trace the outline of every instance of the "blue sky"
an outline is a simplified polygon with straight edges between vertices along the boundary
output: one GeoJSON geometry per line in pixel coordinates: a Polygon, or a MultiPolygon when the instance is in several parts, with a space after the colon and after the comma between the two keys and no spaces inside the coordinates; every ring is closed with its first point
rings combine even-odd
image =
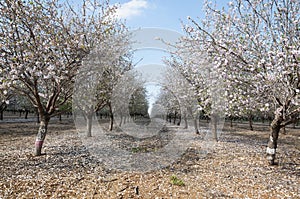
{"type": "MultiPolygon", "coordinates": [[[[110,3],[113,4],[118,4],[119,8],[117,14],[120,18],[125,20],[128,27],[133,30],[139,28],[143,28],[147,27],[168,29],[176,31],[184,35],[184,32],[182,28],[183,24],[186,24],[190,21],[186,18],[189,16],[197,21],[204,18],[203,5],[205,0],[139,0],[111,0],[110,3]]],[[[144,64],[146,61],[148,65],[150,61],[156,63],[161,63],[161,57],[157,56],[165,54],[157,51],[153,51],[150,53],[143,53],[149,56],[143,56],[143,61],[139,64],[144,64]]],[[[226,5],[229,0],[216,0],[216,5],[220,8],[226,5]]],[[[139,58],[135,59],[139,61],[139,58]]]]}
{"type": "MultiPolygon", "coordinates": [[[[145,28],[147,27],[173,30],[183,34],[182,25],[188,23],[188,16],[198,21],[204,17],[203,6],[204,0],[130,0],[111,0],[111,4],[115,4],[118,3],[120,7],[117,12],[119,18],[126,20],[126,24],[130,29],[145,28]]],[[[155,70],[155,66],[164,66],[162,59],[168,56],[167,53],[157,49],[145,49],[136,51],[134,55],[134,61],[142,60],[137,67],[141,67],[144,71],[148,71],[147,76],[152,73],[153,76],[158,75],[155,73],[162,73],[158,70],[155,70]]],[[[155,84],[147,84],[146,88],[148,92],[149,108],[149,115],[153,104],[159,92],[160,87],[155,84]]],[[[219,0],[220,4],[218,7],[223,7],[226,1],[219,0]]],[[[145,38],[147,36],[141,35],[145,38]]]]}
{"type": "MultiPolygon", "coordinates": [[[[189,16],[196,20],[197,17],[204,18],[203,6],[204,0],[140,0],[111,0],[111,4],[120,3],[119,14],[120,18],[126,19],[128,26],[133,28],[148,27],[158,27],[176,30],[181,32],[182,28],[181,21],[185,23],[188,21],[186,16],[189,16]]],[[[226,0],[216,0],[218,7],[226,6],[226,0]]]]}
{"type": "Polygon", "coordinates": [[[182,32],[181,31],[182,29],[181,20],[187,23],[187,16],[191,16],[192,18],[196,18],[197,16],[202,17],[204,16],[202,10],[203,0],[185,0],[187,1],[179,0],[114,0],[110,3],[120,3],[120,7],[118,13],[120,18],[125,19],[128,26],[133,28],[148,27],[157,27],[170,29],[182,32]]]}

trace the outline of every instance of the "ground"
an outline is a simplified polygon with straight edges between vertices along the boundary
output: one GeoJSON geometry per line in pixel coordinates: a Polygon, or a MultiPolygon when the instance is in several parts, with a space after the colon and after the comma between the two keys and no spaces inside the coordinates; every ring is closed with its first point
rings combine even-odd
{"type": "MultiPolygon", "coordinates": [[[[265,153],[268,136],[267,126],[254,126],[255,131],[248,131],[245,125],[238,124],[233,127],[225,126],[219,141],[211,151],[204,155],[201,151],[204,142],[199,139],[190,146],[183,156],[167,167],[158,170],[145,172],[125,172],[104,167],[99,161],[91,156],[82,143],[71,120],[64,119],[60,122],[56,120],[51,122],[44,146],[45,155],[38,157],[33,156],[35,136],[38,126],[35,122],[20,123],[0,123],[0,198],[152,198],[192,198],[300,198],[300,129],[289,128],[286,135],[280,134],[277,159],[279,164],[275,166],[268,166],[265,153]]],[[[132,151],[138,153],[141,151],[132,151]]]]}

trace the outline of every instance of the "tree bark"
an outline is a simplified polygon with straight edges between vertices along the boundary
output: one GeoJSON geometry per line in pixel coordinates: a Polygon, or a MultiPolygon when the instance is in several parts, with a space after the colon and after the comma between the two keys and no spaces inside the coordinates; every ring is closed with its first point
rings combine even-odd
{"type": "Polygon", "coordinates": [[[184,114],[184,125],[185,123],[184,129],[187,129],[188,127],[188,123],[186,114],[184,114]]]}
{"type": "Polygon", "coordinates": [[[281,115],[282,108],[278,108],[276,111],[274,120],[272,121],[270,129],[270,135],[269,139],[266,154],[267,152],[267,158],[269,162],[270,165],[274,165],[275,163],[275,157],[276,153],[277,145],[278,138],[281,126],[280,126],[283,120],[282,113],[281,115]]]}
{"type": "Polygon", "coordinates": [[[29,110],[25,110],[25,119],[28,119],[28,116],[29,110]]]}
{"type": "Polygon", "coordinates": [[[46,138],[48,124],[50,120],[50,117],[46,116],[43,116],[41,119],[39,128],[36,139],[35,144],[35,155],[38,156],[42,155],[41,150],[42,152],[42,147],[44,142],[45,136],[46,138]]]}
{"type": "Polygon", "coordinates": [[[180,126],[181,122],[181,114],[179,114],[178,119],[177,125],[180,126]]]}
{"type": "Polygon", "coordinates": [[[37,124],[41,123],[40,122],[40,115],[38,109],[36,110],[36,114],[37,124]]]}
{"type": "Polygon", "coordinates": [[[111,104],[109,103],[110,118],[110,125],[109,130],[112,131],[113,129],[114,121],[114,117],[111,104]]]}
{"type": "Polygon", "coordinates": [[[248,120],[249,120],[249,126],[251,131],[253,131],[253,117],[250,113],[248,120]]]}
{"type": "Polygon", "coordinates": [[[175,111],[173,121],[174,126],[175,125],[177,117],[177,111],[175,111]]]}
{"type": "Polygon", "coordinates": [[[172,116],[171,118],[171,112],[169,112],[167,118],[168,118],[168,122],[171,123],[172,121],[171,120],[172,116]]]}
{"type": "Polygon", "coordinates": [[[87,117],[87,137],[92,137],[91,129],[92,129],[93,114],[89,114],[91,113],[87,114],[86,119],[87,117]]]}
{"type": "Polygon", "coordinates": [[[3,101],[0,105],[0,120],[4,120],[3,119],[4,112],[7,106],[6,105],[3,101]]]}
{"type": "Polygon", "coordinates": [[[192,109],[190,108],[189,107],[188,111],[191,116],[192,116],[193,120],[194,127],[195,131],[196,134],[200,134],[199,131],[197,121],[197,116],[194,116],[193,113],[192,109]]]}
{"type": "Polygon", "coordinates": [[[3,120],[3,116],[4,110],[1,110],[0,113],[0,120],[3,120]]]}
{"type": "Polygon", "coordinates": [[[195,118],[193,118],[194,125],[195,131],[196,134],[200,134],[199,131],[197,123],[197,119],[195,118]]]}
{"type": "Polygon", "coordinates": [[[212,137],[214,141],[218,141],[217,130],[217,125],[218,119],[216,115],[212,115],[211,118],[212,132],[212,137]]]}
{"type": "Polygon", "coordinates": [[[123,116],[124,115],[120,114],[120,118],[119,127],[121,127],[123,122],[123,116]]]}

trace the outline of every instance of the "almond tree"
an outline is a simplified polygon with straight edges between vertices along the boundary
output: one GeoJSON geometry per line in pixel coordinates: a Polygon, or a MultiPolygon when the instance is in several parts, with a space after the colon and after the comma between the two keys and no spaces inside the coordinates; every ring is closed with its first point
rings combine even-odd
{"type": "Polygon", "coordinates": [[[5,0],[0,2],[0,32],[1,54],[0,65],[4,66],[4,71],[7,76],[1,78],[1,82],[5,82],[4,86],[12,88],[16,92],[27,97],[33,105],[37,109],[40,116],[40,125],[36,139],[35,145],[36,150],[35,154],[40,156],[50,118],[58,114],[59,107],[65,103],[72,95],[73,82],[79,66],[83,57],[90,52],[90,51],[97,42],[95,38],[99,38],[114,25],[112,14],[114,9],[108,7],[108,2],[93,4],[84,1],[82,7],[82,12],[75,12],[73,8],[69,6],[60,5],[57,0],[37,0],[25,1],[17,0],[15,1],[5,0]],[[94,12],[86,12],[94,7],[94,12]]]}
{"type": "MultiPolygon", "coordinates": [[[[300,70],[299,27],[300,17],[299,13],[300,5],[300,1],[290,0],[246,0],[244,1],[238,0],[229,3],[229,9],[218,10],[212,7],[210,3],[206,2],[207,17],[201,24],[191,19],[192,25],[188,30],[191,36],[201,44],[201,48],[207,52],[215,64],[221,69],[224,79],[228,78],[228,83],[233,85],[237,84],[242,85],[246,92],[231,92],[232,97],[237,100],[242,99],[249,100],[258,104],[262,102],[273,102],[269,106],[274,109],[273,118],[270,129],[270,135],[267,150],[268,159],[270,164],[274,165],[278,137],[280,129],[287,125],[299,120],[300,106],[299,98],[300,92],[300,70]]],[[[263,107],[267,108],[267,104],[263,107]]]]}
{"type": "MultiPolygon", "coordinates": [[[[200,42],[192,35],[188,35],[181,38],[180,42],[176,46],[176,51],[172,52],[172,58],[168,61],[170,66],[174,68],[189,84],[192,91],[194,91],[194,98],[197,100],[198,110],[202,111],[207,116],[211,118],[212,132],[212,139],[217,142],[218,136],[217,132],[218,126],[218,120],[223,117],[223,115],[225,108],[225,101],[223,95],[223,81],[218,69],[216,65],[212,64],[211,60],[207,54],[203,49],[200,42]]],[[[189,29],[185,30],[188,31],[189,29]]]]}
{"type": "Polygon", "coordinates": [[[87,137],[92,137],[91,128],[92,130],[93,115],[105,107],[109,107],[110,117],[110,125],[109,129],[113,130],[114,115],[112,107],[113,93],[114,88],[123,74],[131,68],[131,64],[128,52],[129,37],[124,31],[117,34],[114,31],[113,34],[104,39],[96,49],[95,49],[85,58],[77,75],[76,80],[73,98],[73,112],[77,115],[82,113],[86,121],[86,127],[87,137]]]}
{"type": "Polygon", "coordinates": [[[122,123],[126,124],[126,119],[129,120],[131,119],[130,112],[129,107],[128,107],[130,103],[131,97],[136,90],[140,90],[143,89],[144,83],[142,80],[141,75],[134,70],[130,70],[123,74],[122,76],[114,87],[111,99],[111,103],[113,107],[113,114],[120,120],[119,123],[119,127],[121,127],[122,123]]]}
{"type": "MultiPolygon", "coordinates": [[[[8,75],[5,72],[5,65],[1,64],[0,65],[0,120],[3,120],[3,114],[9,103],[10,98],[13,96],[11,89],[8,89],[10,88],[6,86],[7,82],[8,81],[4,78],[8,75]]],[[[1,55],[0,59],[5,54],[0,51],[1,55]]],[[[1,41],[0,42],[0,50],[3,45],[1,41]]]]}
{"type": "MultiPolygon", "coordinates": [[[[160,91],[159,95],[155,102],[155,106],[163,111],[166,116],[166,120],[171,123],[172,121],[172,117],[170,117],[174,114],[175,117],[175,112],[180,112],[180,105],[176,95],[169,89],[165,87],[162,87],[160,91]]],[[[154,112],[153,114],[155,114],[154,112]]]]}
{"type": "Polygon", "coordinates": [[[9,101],[12,96],[13,95],[7,92],[9,91],[2,89],[4,90],[0,90],[0,120],[3,120],[3,113],[7,107],[7,106],[9,103],[9,101]]]}
{"type": "Polygon", "coordinates": [[[199,106],[197,106],[197,97],[196,93],[197,93],[189,83],[181,74],[177,67],[175,67],[175,64],[179,64],[173,61],[173,62],[169,60],[170,61],[166,61],[167,64],[173,66],[172,68],[168,68],[168,72],[166,74],[164,85],[163,87],[172,92],[176,97],[178,101],[179,105],[180,112],[183,117],[185,124],[184,128],[188,128],[188,125],[187,118],[190,117],[193,119],[193,123],[196,135],[197,134],[199,134],[199,131],[197,122],[197,118],[199,110],[199,106]]]}

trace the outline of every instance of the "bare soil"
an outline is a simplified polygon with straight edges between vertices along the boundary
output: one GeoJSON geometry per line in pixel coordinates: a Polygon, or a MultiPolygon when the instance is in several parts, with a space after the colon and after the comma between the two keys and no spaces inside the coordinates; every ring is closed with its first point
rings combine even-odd
{"type": "Polygon", "coordinates": [[[215,145],[214,149],[204,156],[201,152],[203,142],[195,143],[186,151],[182,157],[169,166],[160,170],[148,172],[131,172],[117,171],[104,167],[97,159],[92,158],[82,143],[71,120],[64,120],[60,122],[56,120],[50,123],[44,146],[45,155],[38,157],[33,156],[35,136],[39,126],[34,122],[20,123],[0,123],[0,198],[141,198],[155,198],[159,199],[166,198],[257,198],[300,198],[300,129],[287,128],[287,135],[280,134],[277,159],[279,164],[275,166],[268,166],[265,155],[265,151],[268,138],[268,126],[254,126],[255,131],[249,131],[246,124],[230,127],[226,126],[219,140],[215,145]]]}

